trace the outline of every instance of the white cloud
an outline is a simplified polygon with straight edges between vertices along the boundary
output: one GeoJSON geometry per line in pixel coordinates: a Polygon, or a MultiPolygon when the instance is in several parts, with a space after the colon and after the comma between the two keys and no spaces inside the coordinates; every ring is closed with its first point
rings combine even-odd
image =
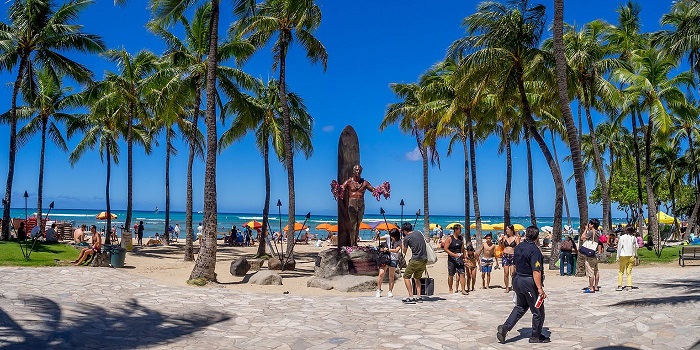
{"type": "Polygon", "coordinates": [[[328,126],[324,126],[322,129],[323,132],[330,132],[334,131],[334,126],[332,125],[326,125],[328,126]]]}
{"type": "Polygon", "coordinates": [[[415,147],[411,152],[407,152],[405,155],[405,158],[410,161],[421,161],[422,159],[420,151],[418,147],[415,147]]]}

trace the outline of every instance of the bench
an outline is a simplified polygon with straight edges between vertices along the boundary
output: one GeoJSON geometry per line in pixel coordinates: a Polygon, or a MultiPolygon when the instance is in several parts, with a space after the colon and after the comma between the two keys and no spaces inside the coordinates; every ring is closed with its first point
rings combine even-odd
{"type": "Polygon", "coordinates": [[[681,250],[679,254],[679,263],[683,268],[685,265],[685,260],[700,260],[700,246],[681,246],[681,250]]]}

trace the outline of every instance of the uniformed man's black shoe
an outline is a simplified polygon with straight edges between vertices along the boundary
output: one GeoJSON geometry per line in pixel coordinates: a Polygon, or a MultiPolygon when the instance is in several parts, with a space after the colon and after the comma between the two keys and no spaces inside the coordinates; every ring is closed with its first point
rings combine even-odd
{"type": "Polygon", "coordinates": [[[550,338],[543,335],[538,336],[540,337],[533,337],[529,338],[529,343],[548,343],[550,342],[550,338]]]}
{"type": "Polygon", "coordinates": [[[505,339],[507,332],[504,326],[503,325],[499,325],[497,328],[497,338],[500,343],[505,343],[505,339]]]}

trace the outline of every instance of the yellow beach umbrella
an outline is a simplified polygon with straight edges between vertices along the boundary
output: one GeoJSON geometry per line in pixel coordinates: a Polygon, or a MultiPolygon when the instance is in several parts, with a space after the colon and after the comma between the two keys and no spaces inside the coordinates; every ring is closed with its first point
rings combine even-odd
{"type": "Polygon", "coordinates": [[[523,225],[519,224],[513,224],[515,230],[518,231],[525,230],[525,227],[523,225]]]}
{"type": "Polygon", "coordinates": [[[462,224],[457,222],[455,222],[448,224],[448,225],[444,227],[449,230],[454,228],[454,226],[458,225],[463,226],[462,224]]]}
{"type": "MultiPolygon", "coordinates": [[[[496,229],[491,225],[489,224],[481,224],[481,229],[485,231],[491,231],[496,229]]],[[[476,229],[476,223],[472,223],[470,226],[470,229],[476,229]]]]}
{"type": "Polygon", "coordinates": [[[503,223],[495,223],[497,224],[493,224],[492,227],[496,230],[503,230],[505,228],[505,224],[503,223]]]}
{"type": "MultiPolygon", "coordinates": [[[[96,215],[96,219],[101,220],[106,220],[107,218],[107,214],[106,212],[102,212],[96,215]]],[[[116,219],[117,217],[117,215],[113,213],[110,213],[111,219],[116,219]]]]}
{"type": "Polygon", "coordinates": [[[664,224],[673,224],[674,222],[674,217],[671,216],[663,212],[658,212],[657,217],[659,223],[664,224]]]}

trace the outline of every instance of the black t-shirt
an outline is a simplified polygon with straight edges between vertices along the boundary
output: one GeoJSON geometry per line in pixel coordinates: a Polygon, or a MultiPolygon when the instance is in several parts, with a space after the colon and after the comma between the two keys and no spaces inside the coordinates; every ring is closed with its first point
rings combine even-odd
{"type": "Polygon", "coordinates": [[[529,240],[526,240],[515,247],[514,256],[514,260],[517,273],[523,275],[531,275],[534,270],[543,271],[543,256],[541,252],[534,242],[529,240]]]}

